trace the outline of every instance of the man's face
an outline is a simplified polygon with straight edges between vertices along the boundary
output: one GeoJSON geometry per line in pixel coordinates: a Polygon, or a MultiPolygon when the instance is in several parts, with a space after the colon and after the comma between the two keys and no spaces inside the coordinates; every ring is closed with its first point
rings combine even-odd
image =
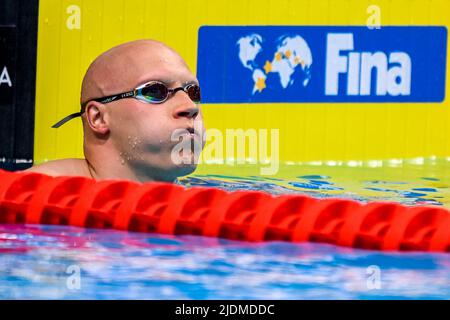
{"type": "MultiPolygon", "coordinates": [[[[106,116],[108,117],[111,140],[119,153],[118,161],[125,165],[130,165],[136,171],[148,172],[149,169],[157,180],[172,180],[178,176],[189,174],[195,170],[198,154],[203,146],[204,129],[201,111],[198,105],[192,101],[186,93],[180,90],[160,104],[152,104],[132,98],[119,100],[108,104],[106,116]],[[183,152],[172,152],[177,145],[181,146],[179,140],[173,141],[180,132],[189,133],[187,132],[195,127],[199,131],[194,134],[186,134],[181,137],[184,146],[188,145],[188,148],[183,148],[183,152]],[[184,159],[184,163],[180,163],[180,157],[184,159]]],[[[188,68],[182,59],[174,52],[164,47],[152,48],[143,47],[123,55],[124,61],[121,79],[115,79],[110,91],[116,90],[117,93],[133,89],[144,83],[157,80],[164,83],[170,88],[184,86],[189,83],[198,83],[198,81],[188,68]]]]}

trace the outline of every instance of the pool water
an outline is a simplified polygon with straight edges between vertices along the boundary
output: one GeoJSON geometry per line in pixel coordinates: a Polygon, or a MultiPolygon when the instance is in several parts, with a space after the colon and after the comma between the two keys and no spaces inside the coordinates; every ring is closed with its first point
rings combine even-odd
{"type": "MultiPolygon", "coordinates": [[[[403,253],[368,251],[315,243],[296,244],[280,242],[250,243],[195,236],[167,236],[107,230],[83,229],[71,227],[24,225],[0,225],[0,299],[263,299],[450,299],[450,255],[413,252],[403,253]]],[[[382,163],[383,166],[333,163],[321,164],[283,165],[276,176],[267,177],[259,176],[256,168],[249,165],[244,167],[222,166],[206,170],[203,165],[194,175],[180,179],[178,183],[187,187],[200,185],[213,186],[229,190],[263,190],[275,194],[300,193],[318,197],[343,197],[365,202],[373,200],[394,201],[409,205],[433,205],[450,207],[450,162],[446,159],[426,159],[421,161],[382,163]]]]}
{"type": "Polygon", "coordinates": [[[262,190],[274,194],[302,193],[318,198],[338,197],[357,200],[361,202],[376,201],[393,201],[408,205],[435,205],[450,208],[450,158],[417,158],[404,160],[396,159],[381,161],[367,161],[363,162],[355,161],[342,162],[336,161],[300,163],[291,163],[280,165],[278,173],[274,176],[261,176],[259,167],[254,165],[238,166],[228,165],[200,166],[196,174],[180,179],[180,183],[186,186],[192,186],[199,185],[216,187],[230,191],[237,190],[262,190]]]}

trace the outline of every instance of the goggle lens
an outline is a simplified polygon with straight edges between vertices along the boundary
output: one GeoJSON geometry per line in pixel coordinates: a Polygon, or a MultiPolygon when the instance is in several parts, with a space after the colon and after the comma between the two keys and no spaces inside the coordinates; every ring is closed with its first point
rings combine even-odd
{"type": "Polygon", "coordinates": [[[192,101],[198,103],[201,101],[201,97],[200,88],[198,85],[194,84],[193,84],[191,85],[190,85],[185,89],[188,95],[192,101]]]}
{"type": "Polygon", "coordinates": [[[167,87],[164,84],[160,83],[153,83],[148,86],[144,87],[141,92],[144,97],[150,101],[157,102],[161,102],[167,99],[169,91],[167,87]]]}

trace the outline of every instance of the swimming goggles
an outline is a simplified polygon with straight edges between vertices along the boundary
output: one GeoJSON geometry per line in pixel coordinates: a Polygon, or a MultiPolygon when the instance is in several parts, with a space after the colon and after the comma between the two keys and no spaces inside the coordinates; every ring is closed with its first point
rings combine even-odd
{"type": "Polygon", "coordinates": [[[133,98],[153,104],[161,104],[167,100],[178,91],[184,91],[194,103],[199,103],[201,99],[200,88],[198,84],[193,83],[180,87],[170,89],[162,82],[156,81],[152,81],[142,85],[131,91],[89,100],[81,104],[81,108],[80,112],[74,113],[64,118],[52,126],[52,128],[58,128],[72,119],[81,116],[85,111],[86,105],[91,101],[95,101],[104,104],[126,98],[133,98]]]}

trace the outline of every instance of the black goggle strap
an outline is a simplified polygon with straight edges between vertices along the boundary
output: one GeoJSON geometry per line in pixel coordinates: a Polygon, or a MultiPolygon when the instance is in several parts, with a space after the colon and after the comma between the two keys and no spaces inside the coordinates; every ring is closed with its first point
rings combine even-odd
{"type": "Polygon", "coordinates": [[[83,103],[82,103],[80,112],[74,113],[67,116],[53,125],[52,128],[58,128],[67,122],[77,117],[79,117],[85,112],[85,108],[88,103],[88,102],[93,101],[99,102],[104,104],[126,98],[133,97],[137,94],[135,90],[132,91],[130,91],[114,95],[89,100],[83,103]]]}
{"type": "Polygon", "coordinates": [[[58,128],[67,122],[73,119],[82,115],[82,112],[76,112],[78,113],[74,113],[67,116],[53,125],[52,124],[52,128],[58,128]]]}
{"type": "MultiPolygon", "coordinates": [[[[104,97],[89,100],[83,103],[82,103],[80,112],[74,113],[67,116],[53,125],[52,128],[58,128],[67,122],[77,117],[79,117],[85,112],[85,108],[89,101],[94,101],[99,102],[104,104],[108,103],[122,99],[131,97],[135,97],[137,94],[137,90],[132,90],[134,91],[130,91],[122,93],[104,97]]],[[[185,92],[189,95],[188,89],[190,85],[184,87],[180,87],[172,89],[168,89],[168,95],[172,94],[173,96],[176,92],[181,90],[185,92]]]]}

